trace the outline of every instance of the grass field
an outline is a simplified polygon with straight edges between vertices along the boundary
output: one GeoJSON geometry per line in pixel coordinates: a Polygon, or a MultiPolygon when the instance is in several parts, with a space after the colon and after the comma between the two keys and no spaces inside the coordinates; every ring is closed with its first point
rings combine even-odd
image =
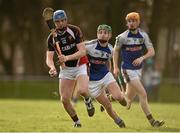
{"type": "Polygon", "coordinates": [[[75,107],[81,120],[82,126],[81,128],[73,128],[73,124],[71,120],[67,114],[58,100],[28,100],[18,99],[20,100],[14,99],[0,99],[0,132],[13,132],[24,131],[22,132],[30,131],[28,132],[35,131],[40,131],[66,132],[64,131],[71,132],[95,132],[93,131],[100,132],[124,132],[129,131],[140,132],[138,131],[145,132],[143,131],[150,132],[180,132],[180,116],[179,112],[180,108],[180,104],[151,103],[150,105],[155,117],[160,119],[164,119],[166,123],[165,126],[158,128],[152,128],[147,121],[142,113],[142,112],[137,103],[133,103],[131,110],[128,111],[117,103],[113,102],[113,106],[118,113],[124,120],[128,128],[122,129],[118,127],[118,126],[114,124],[113,120],[104,112],[100,112],[99,108],[99,104],[95,102],[94,103],[96,110],[94,117],[88,118],[84,103],[80,101],[75,107]]]}

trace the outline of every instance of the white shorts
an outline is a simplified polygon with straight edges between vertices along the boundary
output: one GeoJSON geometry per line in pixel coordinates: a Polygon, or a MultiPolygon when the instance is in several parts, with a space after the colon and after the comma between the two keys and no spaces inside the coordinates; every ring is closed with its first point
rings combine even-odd
{"type": "Polygon", "coordinates": [[[135,70],[125,69],[121,69],[121,72],[125,83],[129,82],[129,81],[137,79],[141,79],[142,73],[142,69],[135,70]]]}
{"type": "Polygon", "coordinates": [[[87,66],[88,65],[84,64],[83,65],[75,67],[67,67],[61,70],[59,74],[59,78],[62,79],[67,79],[74,80],[80,75],[87,75],[87,66]]]}
{"type": "Polygon", "coordinates": [[[91,96],[95,98],[99,96],[101,93],[103,89],[104,91],[104,87],[105,88],[111,83],[116,81],[113,76],[112,73],[108,72],[101,80],[95,81],[89,81],[89,92],[91,96]]]}

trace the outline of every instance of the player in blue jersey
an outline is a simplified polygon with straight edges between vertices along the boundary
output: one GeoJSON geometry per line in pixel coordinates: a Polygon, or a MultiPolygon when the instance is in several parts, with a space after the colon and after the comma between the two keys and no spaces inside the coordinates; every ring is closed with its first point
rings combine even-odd
{"type": "Polygon", "coordinates": [[[89,91],[92,97],[93,97],[102,105],[103,105],[109,115],[120,128],[125,127],[125,125],[123,121],[117,114],[113,109],[111,103],[106,94],[105,89],[107,89],[114,99],[120,102],[123,106],[124,106],[128,105],[118,85],[111,72],[109,71],[108,64],[110,65],[111,64],[111,60],[113,53],[113,48],[108,42],[111,37],[111,27],[105,24],[103,24],[98,26],[97,31],[97,39],[92,40],[87,42],[85,42],[86,46],[86,50],[88,57],[90,65],[90,76],[89,87],[89,91]]]}
{"type": "Polygon", "coordinates": [[[114,73],[117,77],[120,72],[119,68],[118,61],[121,55],[122,60],[121,67],[121,71],[124,81],[125,79],[126,85],[126,95],[130,103],[131,103],[136,95],[138,95],[141,107],[151,125],[154,127],[159,127],[163,125],[165,121],[159,121],[154,119],[149,108],[146,91],[145,90],[140,80],[141,80],[141,76],[142,64],[144,60],[155,55],[155,52],[152,44],[146,32],[145,32],[139,28],[138,29],[140,22],[140,16],[139,14],[135,12],[130,12],[132,13],[127,14],[126,19],[128,30],[117,36],[114,48],[114,55],[113,57],[114,73]],[[148,51],[144,54],[144,48],[148,51]]]}

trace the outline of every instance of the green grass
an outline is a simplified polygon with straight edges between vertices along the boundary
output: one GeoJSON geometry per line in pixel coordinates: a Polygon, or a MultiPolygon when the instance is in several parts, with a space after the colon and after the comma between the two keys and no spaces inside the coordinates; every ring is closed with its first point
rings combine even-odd
{"type": "Polygon", "coordinates": [[[18,99],[20,100],[14,99],[0,99],[0,131],[3,132],[34,131],[42,131],[65,132],[65,131],[72,132],[95,132],[93,131],[100,132],[122,132],[126,131],[157,132],[161,131],[162,132],[166,131],[169,132],[176,132],[180,131],[180,113],[179,115],[180,104],[150,103],[151,109],[155,117],[160,119],[164,119],[166,123],[165,126],[158,128],[152,128],[147,121],[138,104],[137,103],[133,103],[131,110],[128,111],[117,103],[113,102],[113,107],[124,120],[128,128],[122,129],[118,127],[118,126],[114,124],[113,120],[104,112],[100,112],[98,103],[94,102],[96,110],[95,115],[91,118],[87,116],[87,114],[84,103],[80,101],[75,107],[81,120],[82,128],[73,128],[73,124],[71,120],[63,108],[62,104],[57,100],[26,100],[18,99]]]}

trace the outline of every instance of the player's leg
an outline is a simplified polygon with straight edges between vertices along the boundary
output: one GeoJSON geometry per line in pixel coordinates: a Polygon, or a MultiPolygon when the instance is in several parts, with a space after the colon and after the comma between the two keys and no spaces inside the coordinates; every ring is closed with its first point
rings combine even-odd
{"type": "Polygon", "coordinates": [[[139,79],[135,79],[131,81],[128,83],[128,87],[129,86],[136,91],[137,94],[139,98],[140,104],[142,108],[144,113],[146,114],[150,114],[150,110],[148,105],[147,96],[146,92],[139,79]]]}
{"type": "Polygon", "coordinates": [[[90,97],[89,96],[88,90],[89,78],[87,75],[79,75],[77,78],[77,83],[78,93],[82,96],[86,98],[90,97]]]}
{"type": "Polygon", "coordinates": [[[80,127],[81,126],[80,121],[77,115],[75,110],[72,105],[71,102],[72,93],[74,88],[75,82],[75,80],[64,79],[60,79],[59,85],[59,89],[61,97],[61,100],[66,111],[75,123],[74,126],[80,127]]]}
{"type": "Polygon", "coordinates": [[[84,65],[80,66],[81,67],[78,73],[77,80],[78,93],[82,96],[84,97],[84,102],[85,102],[88,114],[90,117],[94,115],[95,111],[95,109],[93,105],[91,97],[90,97],[88,89],[89,85],[89,78],[87,74],[87,67],[84,63],[84,65]]]}
{"type": "Polygon", "coordinates": [[[158,127],[163,125],[164,123],[164,121],[159,121],[154,119],[151,113],[148,102],[147,98],[147,94],[140,80],[138,79],[133,79],[135,80],[131,80],[128,84],[129,86],[135,90],[139,98],[140,104],[142,109],[151,125],[155,127],[158,127]]]}
{"type": "Polygon", "coordinates": [[[129,105],[128,104],[127,109],[130,109],[131,105],[131,104],[133,101],[137,93],[136,92],[128,83],[126,85],[126,89],[125,96],[127,100],[129,105]]]}
{"type": "Polygon", "coordinates": [[[106,110],[108,114],[114,121],[119,127],[124,128],[125,126],[124,122],[123,121],[117,114],[113,109],[111,103],[108,98],[106,94],[105,95],[105,91],[102,91],[101,94],[96,97],[96,100],[102,105],[103,105],[106,110]]]}
{"type": "Polygon", "coordinates": [[[119,101],[119,102],[122,106],[126,106],[127,104],[127,103],[123,95],[123,94],[120,89],[116,81],[109,83],[109,86],[108,84],[107,88],[110,94],[112,94],[113,99],[119,101]]]}
{"type": "Polygon", "coordinates": [[[138,74],[137,76],[137,72],[136,74],[135,72],[131,70],[121,69],[122,78],[122,82],[126,84],[126,92],[125,93],[130,102],[132,102],[135,96],[136,96],[136,92],[128,83],[132,80],[139,78],[140,78],[138,74]]]}
{"type": "Polygon", "coordinates": [[[72,96],[71,101],[73,105],[74,107],[77,102],[79,97],[79,95],[77,85],[78,84],[75,84],[74,88],[73,91],[74,89],[72,96]]]}
{"type": "Polygon", "coordinates": [[[110,94],[112,94],[113,99],[119,101],[121,105],[122,104],[124,106],[128,105],[127,104],[126,100],[116,81],[113,76],[112,73],[109,72],[109,74],[108,72],[104,78],[104,84],[107,89],[108,90],[110,94]]]}
{"type": "MultiPolygon", "coordinates": [[[[108,89],[104,88],[103,88],[105,91],[108,98],[110,102],[114,101],[113,96],[112,98],[112,94],[109,93],[108,89]]],[[[100,111],[103,112],[105,110],[103,106],[103,105],[100,104],[100,111]]]]}
{"type": "MultiPolygon", "coordinates": [[[[111,95],[108,95],[108,98],[110,102],[113,97],[113,99],[119,101],[121,105],[126,106],[127,104],[127,103],[122,92],[121,92],[119,87],[117,83],[112,74],[112,72],[111,74],[110,72],[106,74],[103,79],[104,88],[106,88],[111,95]],[[112,98],[111,97],[112,95],[112,98]]],[[[100,106],[101,111],[103,111],[103,106],[100,106]]]]}

